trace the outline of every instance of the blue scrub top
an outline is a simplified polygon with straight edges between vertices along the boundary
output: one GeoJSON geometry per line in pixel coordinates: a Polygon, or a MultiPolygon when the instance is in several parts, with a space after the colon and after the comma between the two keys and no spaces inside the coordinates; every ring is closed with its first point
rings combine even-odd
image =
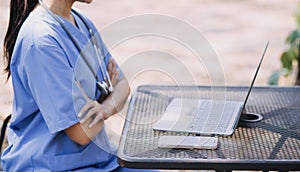
{"type": "MultiPolygon", "coordinates": [[[[79,122],[77,115],[79,111],[86,102],[80,90],[76,81],[80,81],[83,89],[90,98],[95,100],[100,93],[96,91],[96,84],[95,78],[84,62],[78,51],[70,39],[62,28],[44,9],[39,7],[31,13],[24,23],[19,33],[15,46],[11,62],[11,71],[14,93],[14,99],[11,123],[8,130],[8,135],[9,145],[2,154],[2,163],[4,171],[65,171],[76,170],[89,171],[93,170],[102,171],[110,171],[117,168],[116,157],[113,155],[115,150],[109,146],[111,146],[104,130],[100,132],[96,139],[100,145],[95,142],[82,146],[72,141],[64,132],[64,130],[79,122]]],[[[79,17],[73,14],[77,23],[77,27],[62,18],[60,18],[86,53],[90,53],[88,59],[93,67],[93,70],[97,71],[99,78],[103,78],[99,69],[99,64],[89,41],[89,37],[88,30],[79,17]]],[[[86,18],[84,19],[90,23],[96,35],[96,39],[99,43],[106,65],[111,57],[93,24],[86,18]]]]}

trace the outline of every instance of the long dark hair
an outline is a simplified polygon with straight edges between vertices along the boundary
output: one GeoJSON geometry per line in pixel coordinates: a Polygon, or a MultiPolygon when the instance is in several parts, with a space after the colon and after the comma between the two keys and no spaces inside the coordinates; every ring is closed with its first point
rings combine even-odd
{"type": "Polygon", "coordinates": [[[11,74],[10,67],[11,58],[15,44],[18,34],[23,23],[30,13],[38,3],[38,0],[11,0],[10,5],[10,15],[8,27],[5,37],[4,42],[3,48],[4,56],[5,67],[4,71],[8,73],[7,78],[8,80],[11,74]]]}

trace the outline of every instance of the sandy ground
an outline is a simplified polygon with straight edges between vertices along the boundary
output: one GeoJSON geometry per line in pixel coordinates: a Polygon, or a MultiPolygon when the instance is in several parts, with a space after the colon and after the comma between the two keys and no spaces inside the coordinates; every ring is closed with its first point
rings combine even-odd
{"type": "MultiPolygon", "coordinates": [[[[286,37],[296,26],[293,16],[299,1],[291,0],[191,0],[180,0],[164,1],[158,0],[104,1],[96,0],[91,5],[76,4],[77,8],[84,12],[94,23],[99,30],[104,32],[103,39],[108,42],[108,47],[128,78],[133,89],[139,84],[199,84],[208,85],[212,83],[212,73],[220,72],[217,77],[226,78],[218,84],[235,85],[249,85],[260,56],[261,56],[265,43],[270,39],[270,46],[255,85],[267,85],[267,81],[272,72],[280,67],[280,55],[285,48],[284,41],[286,37]],[[206,54],[197,54],[195,47],[201,47],[205,42],[195,42],[197,36],[206,38],[218,56],[218,60],[206,64],[205,60],[198,57],[206,54]],[[138,15],[149,15],[158,14],[177,21],[178,27],[162,20],[145,20],[142,25],[135,20],[119,26],[115,24],[138,15]],[[131,38],[117,36],[118,32],[130,33],[136,26],[141,27],[144,34],[131,38]],[[161,28],[152,35],[146,35],[149,28],[161,28]],[[180,33],[182,40],[172,39],[172,33],[180,33]],[[169,34],[159,35],[163,28],[170,30],[169,34]],[[189,28],[197,29],[197,34],[189,32],[189,28]],[[187,29],[181,28],[182,22],[187,24],[187,29]],[[185,40],[190,41],[188,45],[183,44],[185,40]],[[111,41],[112,38],[123,40],[111,41]]],[[[3,60],[0,60],[0,115],[4,116],[10,113],[13,96],[11,83],[10,79],[5,85],[5,77],[3,73],[3,60]]],[[[8,20],[8,1],[0,1],[0,37],[2,46],[8,20]]],[[[113,138],[117,140],[122,128],[116,120],[123,120],[124,113],[107,122],[113,138]]]]}

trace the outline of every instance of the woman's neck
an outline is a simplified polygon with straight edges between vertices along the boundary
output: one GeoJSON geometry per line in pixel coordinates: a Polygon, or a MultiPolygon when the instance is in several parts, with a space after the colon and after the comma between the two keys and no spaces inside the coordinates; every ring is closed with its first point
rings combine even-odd
{"type": "Polygon", "coordinates": [[[72,15],[71,14],[71,10],[72,6],[75,1],[76,0],[43,0],[43,1],[48,8],[54,13],[64,18],[69,21],[73,24],[75,25],[75,21],[72,15]]]}

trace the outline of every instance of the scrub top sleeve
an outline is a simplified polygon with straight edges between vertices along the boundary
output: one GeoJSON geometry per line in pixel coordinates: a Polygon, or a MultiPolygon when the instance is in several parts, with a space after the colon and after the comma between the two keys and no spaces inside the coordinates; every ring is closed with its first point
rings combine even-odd
{"type": "Polygon", "coordinates": [[[67,57],[62,49],[57,45],[42,45],[37,47],[37,45],[32,45],[29,49],[25,56],[24,61],[24,70],[26,74],[27,78],[29,92],[31,93],[38,106],[41,113],[51,133],[55,133],[62,130],[66,129],[75,124],[78,123],[77,113],[75,113],[72,88],[74,87],[74,74],[67,57]]]}

